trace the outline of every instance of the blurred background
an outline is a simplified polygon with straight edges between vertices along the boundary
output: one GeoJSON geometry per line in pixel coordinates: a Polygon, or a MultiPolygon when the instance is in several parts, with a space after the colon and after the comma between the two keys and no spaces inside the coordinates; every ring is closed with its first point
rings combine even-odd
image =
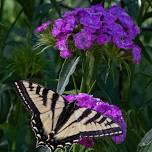
{"type": "MultiPolygon", "coordinates": [[[[108,65],[102,63],[98,70],[98,74],[96,77],[97,82],[92,92],[95,96],[117,105],[123,109],[124,116],[128,126],[127,135],[125,142],[119,145],[114,144],[110,139],[106,139],[98,140],[93,149],[86,150],[78,145],[73,151],[78,152],[78,151],[107,152],[134,152],[138,151],[143,152],[152,152],[152,131],[147,133],[152,127],[152,0],[71,0],[0,0],[0,152],[33,152],[48,151],[45,149],[35,149],[36,140],[30,126],[30,116],[23,106],[16,94],[13,85],[14,80],[23,79],[29,79],[55,90],[56,88],[59,71],[63,62],[58,55],[57,50],[53,49],[48,49],[43,53],[37,56],[37,50],[33,50],[32,48],[36,41],[36,37],[33,33],[34,29],[43,22],[55,19],[62,15],[66,11],[70,10],[76,7],[87,7],[94,4],[100,3],[107,8],[115,4],[119,4],[134,18],[135,22],[140,26],[141,32],[136,41],[142,49],[142,62],[138,65],[129,65],[127,72],[123,71],[120,73],[121,77],[117,83],[113,76],[113,71],[108,71],[108,76],[106,70],[108,65]],[[141,139],[146,135],[145,138],[141,139]]],[[[69,83],[66,90],[72,90],[74,84],[69,83]]],[[[76,81],[79,85],[79,80],[76,81]]]]}

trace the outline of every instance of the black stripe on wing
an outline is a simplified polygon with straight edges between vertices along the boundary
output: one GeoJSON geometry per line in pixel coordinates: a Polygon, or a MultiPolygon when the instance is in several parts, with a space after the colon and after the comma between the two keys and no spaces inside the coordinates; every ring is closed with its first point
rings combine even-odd
{"type": "Polygon", "coordinates": [[[63,127],[65,123],[69,120],[70,116],[73,114],[76,109],[75,103],[73,102],[69,104],[65,102],[65,105],[60,115],[58,120],[54,131],[55,131],[55,133],[63,127]]]}
{"type": "Polygon", "coordinates": [[[31,114],[35,113],[40,114],[40,112],[38,110],[29,96],[27,91],[26,90],[25,86],[23,85],[22,81],[16,81],[15,84],[16,89],[19,95],[23,101],[23,102],[28,110],[31,112],[33,113],[31,114]]]}
{"type": "Polygon", "coordinates": [[[41,86],[38,85],[36,89],[36,94],[39,94],[41,89],[41,86]]]}
{"type": "Polygon", "coordinates": [[[54,125],[53,121],[54,119],[54,117],[55,107],[57,103],[59,96],[59,94],[55,93],[54,92],[52,99],[52,103],[50,108],[52,111],[52,129],[54,125]]]}
{"type": "Polygon", "coordinates": [[[31,85],[34,83],[30,82],[29,81],[29,85],[30,91],[32,91],[34,87],[31,85]]]}
{"type": "Polygon", "coordinates": [[[101,118],[101,119],[98,123],[100,124],[104,122],[107,118],[108,117],[105,117],[101,118]]]}
{"type": "Polygon", "coordinates": [[[91,110],[90,109],[86,109],[82,114],[77,120],[77,122],[79,122],[83,120],[85,118],[90,114],[91,114],[91,110]]]}
{"type": "Polygon", "coordinates": [[[43,101],[43,105],[45,105],[46,107],[47,103],[47,96],[49,89],[45,88],[44,87],[42,94],[43,101]]]}
{"type": "Polygon", "coordinates": [[[90,118],[88,121],[87,120],[85,124],[87,124],[93,122],[99,118],[100,118],[101,114],[99,113],[97,113],[94,117],[90,118]]]}
{"type": "Polygon", "coordinates": [[[108,122],[104,125],[106,126],[111,125],[115,122],[112,120],[111,122],[108,122]]]}

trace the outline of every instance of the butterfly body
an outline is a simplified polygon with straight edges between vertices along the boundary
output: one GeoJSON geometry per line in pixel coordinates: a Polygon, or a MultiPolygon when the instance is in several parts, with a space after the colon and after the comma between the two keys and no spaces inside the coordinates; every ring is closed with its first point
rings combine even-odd
{"type": "Polygon", "coordinates": [[[91,137],[95,138],[105,136],[109,136],[122,134],[120,126],[111,119],[93,110],[82,107],[78,107],[75,102],[69,103],[61,96],[59,94],[52,91],[38,84],[20,80],[15,82],[16,88],[25,106],[32,114],[31,125],[37,139],[37,146],[46,146],[50,148],[52,152],[57,148],[63,148],[64,146],[79,142],[80,139],[84,137],[91,137]]]}

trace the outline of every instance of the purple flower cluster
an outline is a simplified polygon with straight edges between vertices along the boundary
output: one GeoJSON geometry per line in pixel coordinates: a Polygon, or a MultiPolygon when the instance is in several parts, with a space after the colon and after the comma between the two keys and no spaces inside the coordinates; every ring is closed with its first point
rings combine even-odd
{"type": "Polygon", "coordinates": [[[88,137],[89,138],[85,137],[83,138],[81,138],[79,142],[82,146],[83,145],[87,148],[92,148],[94,144],[94,140],[93,139],[88,137]]]}
{"type": "Polygon", "coordinates": [[[141,52],[140,48],[136,45],[135,45],[133,41],[136,36],[140,33],[140,31],[138,27],[133,21],[131,17],[125,12],[125,10],[118,6],[113,6],[109,9],[105,9],[100,5],[95,5],[88,8],[78,8],[72,11],[66,12],[63,16],[63,17],[54,21],[52,32],[53,37],[55,37],[56,41],[56,45],[59,50],[61,53],[60,54],[62,58],[67,58],[71,57],[72,53],[68,46],[68,40],[69,36],[72,37],[73,42],[76,48],[80,50],[85,51],[90,48],[93,44],[102,45],[104,45],[110,42],[117,46],[118,49],[131,50],[131,55],[132,53],[134,63],[138,64],[140,62],[141,56],[141,52]]]}
{"type": "MultiPolygon", "coordinates": [[[[65,100],[69,102],[76,102],[76,103],[79,107],[83,107],[87,108],[92,109],[104,115],[105,116],[109,117],[115,122],[119,124],[123,132],[121,135],[117,135],[112,137],[112,138],[115,142],[115,143],[119,144],[123,142],[126,136],[126,127],[127,127],[125,122],[123,118],[121,110],[116,106],[108,104],[107,102],[103,102],[101,99],[97,98],[95,98],[91,95],[89,95],[85,93],[79,93],[78,95],[74,95],[74,94],[64,96],[65,100]]],[[[89,139],[85,142],[84,138],[80,143],[87,147],[88,147],[89,139]]],[[[93,142],[91,142],[90,140],[91,146],[93,142]]]]}
{"type": "Polygon", "coordinates": [[[51,23],[51,21],[48,21],[43,23],[35,29],[35,32],[39,33],[44,31],[44,30],[48,28],[48,27],[51,23]]]}

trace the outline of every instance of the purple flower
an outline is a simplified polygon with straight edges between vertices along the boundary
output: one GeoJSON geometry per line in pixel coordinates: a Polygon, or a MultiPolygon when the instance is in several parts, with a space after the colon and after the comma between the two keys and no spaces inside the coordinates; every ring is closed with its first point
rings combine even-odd
{"type": "Polygon", "coordinates": [[[119,37],[117,36],[121,37],[119,36],[125,36],[126,34],[126,33],[121,25],[116,23],[110,23],[110,26],[109,24],[107,25],[108,33],[112,35],[114,37],[119,37]]]}
{"type": "Polygon", "coordinates": [[[87,148],[92,148],[94,144],[94,142],[92,138],[86,137],[85,138],[81,138],[79,142],[80,144],[85,146],[87,148]]]}
{"type": "Polygon", "coordinates": [[[57,48],[61,51],[67,50],[68,49],[67,40],[65,39],[60,39],[62,40],[58,40],[56,43],[56,48],[57,48]]]}
{"type": "Polygon", "coordinates": [[[136,25],[135,24],[132,19],[125,11],[125,10],[118,6],[114,6],[112,7],[108,10],[108,14],[114,18],[117,23],[121,25],[124,30],[131,39],[132,37],[132,39],[140,33],[139,27],[136,25]]]}
{"type": "Polygon", "coordinates": [[[100,28],[100,15],[93,13],[88,13],[88,11],[84,11],[83,14],[80,19],[80,23],[85,26],[87,26],[91,28],[98,29],[100,28]]]}
{"type": "Polygon", "coordinates": [[[140,32],[140,30],[138,26],[134,24],[135,25],[133,25],[128,29],[128,33],[130,37],[135,38],[140,32]]]}
{"type": "Polygon", "coordinates": [[[54,25],[52,30],[52,34],[55,38],[56,37],[62,32],[62,28],[64,25],[64,20],[62,19],[57,19],[56,21],[55,19],[54,25]]]}
{"type": "Polygon", "coordinates": [[[65,22],[64,26],[62,28],[62,32],[65,33],[63,34],[68,33],[72,32],[76,24],[76,21],[74,16],[67,16],[63,18],[65,22]]]}
{"type": "Polygon", "coordinates": [[[128,14],[124,14],[123,16],[123,14],[119,14],[118,18],[119,22],[123,27],[128,28],[132,26],[134,24],[132,19],[131,18],[128,14]]]}
{"type": "Polygon", "coordinates": [[[68,49],[68,44],[67,43],[68,39],[68,35],[62,35],[64,36],[60,37],[60,39],[57,39],[56,46],[57,50],[58,48],[60,52],[60,57],[61,57],[65,59],[70,58],[72,55],[71,51],[68,49]]]}
{"type": "Polygon", "coordinates": [[[108,109],[109,111],[109,104],[105,102],[101,102],[101,100],[97,102],[94,108],[94,110],[100,113],[105,113],[108,109]]]}
{"type": "Polygon", "coordinates": [[[72,94],[68,95],[65,95],[64,97],[70,104],[70,102],[74,102],[76,99],[76,95],[72,94]]]}
{"type": "Polygon", "coordinates": [[[118,36],[114,36],[113,39],[114,44],[119,48],[124,49],[130,49],[133,43],[132,39],[131,38],[124,35],[116,35],[118,36]]]}
{"type": "Polygon", "coordinates": [[[65,17],[61,19],[57,19],[54,23],[54,25],[52,30],[52,34],[55,38],[56,37],[60,38],[60,34],[61,35],[65,34],[64,35],[72,32],[76,24],[76,21],[74,16],[71,16],[65,15],[65,17]]]}
{"type": "Polygon", "coordinates": [[[65,59],[69,58],[73,55],[72,54],[69,50],[63,50],[61,51],[60,52],[60,57],[61,57],[65,59]]]}
{"type": "Polygon", "coordinates": [[[126,136],[126,132],[127,128],[126,130],[127,127],[125,122],[122,118],[120,121],[119,119],[119,124],[121,127],[123,133],[120,135],[118,135],[112,136],[112,140],[117,144],[120,144],[125,140],[126,136]]]}
{"type": "Polygon", "coordinates": [[[73,36],[74,38],[74,43],[77,48],[80,49],[84,50],[90,48],[93,42],[92,38],[93,40],[91,32],[84,30],[78,33],[73,36]]]}
{"type": "Polygon", "coordinates": [[[93,33],[96,33],[97,30],[93,28],[86,26],[84,26],[83,29],[85,31],[87,31],[92,34],[92,40],[95,40],[96,35],[93,33]]]}
{"type": "Polygon", "coordinates": [[[106,43],[110,42],[111,38],[111,36],[106,34],[102,34],[98,36],[97,39],[97,43],[101,45],[108,44],[106,43]]]}
{"type": "MultiPolygon", "coordinates": [[[[98,45],[102,45],[107,44],[110,42],[117,46],[118,50],[122,49],[127,50],[126,52],[132,49],[132,55],[134,63],[138,63],[140,59],[140,51],[134,51],[136,50],[140,50],[136,47],[132,47],[134,46],[134,39],[140,32],[140,31],[139,27],[135,24],[133,20],[124,9],[118,6],[112,6],[112,7],[108,9],[104,9],[99,3],[98,5],[94,5],[88,8],[76,8],[75,10],[64,13],[63,17],[59,19],[55,20],[52,31],[51,30],[52,34],[56,39],[56,47],[61,51],[60,55],[65,58],[69,57],[73,54],[70,53],[73,51],[81,50],[80,51],[84,50],[85,51],[90,50],[93,44],[98,45]],[[69,51],[68,46],[67,39],[70,35],[70,43],[72,47],[73,43],[77,49],[76,49],[69,51]]],[[[38,30],[38,31],[42,31],[43,29],[41,26],[38,30]]]]}
{"type": "Polygon", "coordinates": [[[45,22],[41,25],[36,28],[35,32],[39,32],[38,33],[42,32],[46,29],[48,28],[48,27],[51,23],[51,21],[46,21],[48,22],[45,22]]]}
{"type": "Polygon", "coordinates": [[[74,9],[73,11],[69,11],[64,13],[63,18],[66,18],[72,16],[74,17],[76,15],[76,11],[74,9]]]}
{"type": "Polygon", "coordinates": [[[103,22],[105,23],[103,24],[109,25],[110,27],[110,25],[115,23],[116,19],[117,18],[109,13],[108,12],[107,10],[104,14],[102,21],[103,22]]]}
{"type": "Polygon", "coordinates": [[[62,35],[62,38],[61,36],[58,40],[57,38],[56,44],[56,48],[60,50],[61,51],[68,50],[68,43],[67,43],[69,35],[62,35]]]}
{"type": "Polygon", "coordinates": [[[133,45],[132,49],[131,53],[132,52],[133,61],[135,64],[139,64],[141,59],[141,48],[138,46],[137,45],[133,45]]]}
{"type": "Polygon", "coordinates": [[[122,114],[121,110],[117,107],[113,105],[108,106],[110,107],[104,114],[108,116],[112,116],[114,120],[115,119],[117,121],[118,121],[117,118],[118,120],[120,116],[121,118],[122,114]]]}
{"type": "Polygon", "coordinates": [[[94,12],[95,13],[100,13],[104,14],[105,12],[105,10],[102,5],[98,4],[91,6],[91,8],[94,12]]]}
{"type": "Polygon", "coordinates": [[[140,30],[138,26],[134,24],[134,23],[131,17],[127,15],[123,15],[119,16],[119,21],[122,26],[127,34],[128,34],[128,37],[131,37],[133,40],[140,32],[140,30]]]}
{"type": "Polygon", "coordinates": [[[111,7],[108,11],[109,14],[115,16],[116,18],[114,19],[117,19],[117,16],[123,14],[121,13],[125,14],[127,13],[123,10],[124,9],[118,6],[115,5],[111,7]]]}
{"type": "Polygon", "coordinates": [[[75,8],[74,10],[75,16],[77,19],[78,21],[80,17],[84,15],[83,14],[85,10],[85,8],[75,8]]]}
{"type": "Polygon", "coordinates": [[[79,93],[76,98],[78,106],[80,107],[93,108],[95,103],[92,99],[92,96],[85,93],[79,93]]]}

